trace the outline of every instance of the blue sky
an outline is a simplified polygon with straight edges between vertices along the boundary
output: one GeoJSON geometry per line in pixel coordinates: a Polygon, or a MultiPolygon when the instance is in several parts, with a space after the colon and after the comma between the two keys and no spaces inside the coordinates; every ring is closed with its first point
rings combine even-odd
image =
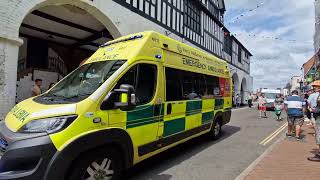
{"type": "Polygon", "coordinates": [[[301,67],[304,62],[311,58],[314,53],[313,43],[314,27],[315,18],[314,17],[314,0],[225,0],[226,7],[225,24],[234,35],[250,50],[253,55],[251,62],[251,74],[254,79],[254,90],[261,87],[272,88],[284,87],[290,80],[293,75],[302,75],[301,67]],[[234,21],[240,14],[241,14],[245,15],[234,21]],[[260,7],[253,11],[248,10],[254,9],[259,5],[260,7]]]}

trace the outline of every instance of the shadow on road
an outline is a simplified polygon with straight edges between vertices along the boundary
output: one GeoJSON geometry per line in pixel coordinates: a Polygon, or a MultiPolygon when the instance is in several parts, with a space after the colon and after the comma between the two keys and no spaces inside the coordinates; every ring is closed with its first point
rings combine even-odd
{"type": "Polygon", "coordinates": [[[172,178],[172,176],[168,174],[163,174],[163,172],[178,164],[179,164],[215,144],[225,139],[230,137],[234,134],[240,131],[240,127],[228,125],[223,126],[223,131],[222,135],[219,139],[215,141],[211,141],[204,135],[193,139],[166,151],[161,153],[138,164],[129,170],[126,174],[124,178],[132,180],[140,179],[163,180],[168,180],[172,178]]]}

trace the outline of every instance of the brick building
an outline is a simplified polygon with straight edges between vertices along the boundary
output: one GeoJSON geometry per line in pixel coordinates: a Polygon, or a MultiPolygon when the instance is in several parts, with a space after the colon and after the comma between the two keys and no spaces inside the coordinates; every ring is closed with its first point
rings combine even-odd
{"type": "Polygon", "coordinates": [[[224,15],[226,8],[223,0],[2,0],[0,4],[0,117],[1,120],[11,107],[16,103],[28,97],[34,79],[41,78],[44,82],[43,91],[52,82],[59,81],[62,77],[76,68],[81,62],[87,58],[104,42],[124,35],[147,30],[154,30],[215,55],[229,62],[233,77],[235,93],[239,93],[245,96],[252,88],[252,77],[250,77],[250,53],[224,26],[224,15]]]}

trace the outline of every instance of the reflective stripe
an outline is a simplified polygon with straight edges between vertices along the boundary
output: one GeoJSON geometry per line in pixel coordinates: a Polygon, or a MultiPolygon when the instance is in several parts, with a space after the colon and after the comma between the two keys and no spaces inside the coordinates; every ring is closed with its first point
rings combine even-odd
{"type": "Polygon", "coordinates": [[[76,105],[74,104],[69,104],[71,105],[67,105],[60,107],[52,108],[37,112],[32,113],[30,116],[30,118],[36,118],[40,117],[54,115],[59,114],[63,115],[61,114],[71,114],[76,112],[76,105]]]}

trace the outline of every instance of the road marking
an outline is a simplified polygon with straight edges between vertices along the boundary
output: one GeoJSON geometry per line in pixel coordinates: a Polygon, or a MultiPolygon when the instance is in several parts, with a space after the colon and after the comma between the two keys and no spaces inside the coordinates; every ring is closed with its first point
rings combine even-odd
{"type": "Polygon", "coordinates": [[[276,133],[287,124],[285,122],[284,124],[280,126],[277,130],[272,133],[259,143],[260,144],[262,144],[266,141],[276,133]]]}
{"type": "Polygon", "coordinates": [[[284,124],[275,131],[270,135],[260,142],[259,144],[264,146],[272,140],[287,127],[288,123],[286,123],[284,124]]]}

